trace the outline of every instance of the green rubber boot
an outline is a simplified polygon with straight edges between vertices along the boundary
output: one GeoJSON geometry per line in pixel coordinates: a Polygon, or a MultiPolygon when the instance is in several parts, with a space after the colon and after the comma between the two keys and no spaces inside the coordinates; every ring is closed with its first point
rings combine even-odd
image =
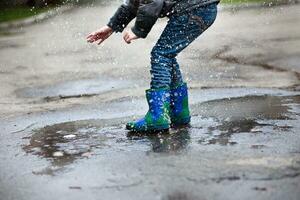
{"type": "Polygon", "coordinates": [[[159,131],[169,129],[171,121],[170,120],[170,90],[167,88],[163,88],[159,89],[152,89],[146,90],[146,96],[149,107],[149,109],[147,113],[144,118],[141,119],[136,121],[127,123],[126,128],[127,129],[131,131],[140,132],[155,131],[159,131]]]}

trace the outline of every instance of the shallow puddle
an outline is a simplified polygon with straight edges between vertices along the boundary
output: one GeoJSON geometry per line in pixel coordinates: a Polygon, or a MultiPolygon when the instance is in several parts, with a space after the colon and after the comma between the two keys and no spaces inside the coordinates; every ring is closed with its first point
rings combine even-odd
{"type": "Polygon", "coordinates": [[[30,144],[24,147],[24,151],[43,157],[51,159],[53,165],[58,166],[63,166],[71,163],[78,158],[90,157],[92,152],[96,149],[110,148],[109,141],[114,140],[117,144],[117,139],[122,137],[119,131],[123,130],[122,128],[114,127],[108,127],[112,124],[107,124],[107,121],[103,120],[90,120],[88,121],[79,121],[63,123],[45,127],[34,131],[32,136],[30,139],[30,144]]]}
{"type": "MultiPolygon", "coordinates": [[[[49,126],[36,130],[34,130],[28,145],[23,148],[26,152],[46,158],[50,160],[53,166],[62,167],[70,164],[77,159],[86,158],[118,151],[136,151],[149,153],[149,152],[173,154],[180,153],[206,147],[205,145],[230,146],[239,144],[239,140],[232,136],[241,133],[251,134],[254,137],[260,137],[265,134],[278,134],[296,132],[293,124],[299,115],[300,105],[300,96],[277,97],[275,96],[247,96],[244,97],[211,101],[192,106],[193,113],[193,119],[190,127],[172,128],[169,132],[144,134],[127,132],[124,128],[124,123],[129,119],[99,120],[91,120],[70,122],[49,126]]],[[[254,150],[266,148],[264,144],[253,144],[249,143],[249,148],[254,150]]]]}
{"type": "Polygon", "coordinates": [[[297,106],[299,109],[300,96],[269,96],[249,96],[216,100],[205,102],[198,105],[194,105],[192,111],[197,115],[201,115],[205,117],[211,117],[216,118],[223,121],[243,121],[244,119],[267,120],[279,120],[292,119],[297,111],[293,111],[297,106]]]}
{"type": "MultiPolygon", "coordinates": [[[[202,127],[204,131],[202,130],[204,137],[197,141],[201,144],[206,144],[233,145],[238,143],[238,141],[234,141],[230,138],[233,134],[242,133],[248,133],[257,134],[262,133],[285,132],[291,131],[294,127],[292,125],[288,125],[290,120],[296,119],[300,112],[300,96],[288,96],[284,97],[276,96],[248,96],[236,98],[217,100],[203,103],[193,106],[193,113],[198,113],[205,118],[213,118],[215,124],[212,125],[204,123],[202,127]],[[282,125],[279,121],[284,121],[287,123],[282,125]]],[[[200,123],[206,122],[202,118],[200,123]]]]}

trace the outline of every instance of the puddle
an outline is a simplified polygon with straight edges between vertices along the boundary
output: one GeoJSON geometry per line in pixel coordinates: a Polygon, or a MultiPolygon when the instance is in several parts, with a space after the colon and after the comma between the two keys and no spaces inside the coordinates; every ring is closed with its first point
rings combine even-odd
{"type": "Polygon", "coordinates": [[[80,121],[70,122],[49,126],[33,131],[33,135],[31,136],[29,145],[25,146],[23,148],[27,153],[31,153],[45,158],[50,159],[53,165],[59,167],[67,165],[72,163],[75,159],[81,158],[90,157],[95,149],[101,149],[110,148],[109,140],[115,141],[123,135],[118,132],[123,129],[119,127],[106,127],[110,124],[105,120],[89,120],[87,121],[80,121]]]}
{"type": "Polygon", "coordinates": [[[65,82],[54,85],[35,88],[29,88],[21,89],[16,91],[17,95],[22,97],[29,98],[42,98],[47,101],[55,100],[59,99],[72,98],[87,96],[92,96],[97,94],[102,93],[116,89],[120,89],[128,87],[132,84],[128,81],[122,80],[116,80],[110,81],[112,80],[96,79],[89,79],[85,80],[81,80],[65,82]]]}
{"type": "MultiPolygon", "coordinates": [[[[190,140],[188,128],[173,130],[167,133],[145,134],[132,133],[125,131],[123,126],[113,125],[116,124],[124,124],[125,120],[119,119],[113,120],[91,120],[70,122],[49,126],[36,130],[34,130],[32,136],[23,138],[24,139],[30,139],[29,144],[23,147],[26,152],[32,154],[48,159],[52,164],[52,169],[58,170],[72,163],[78,159],[88,158],[97,155],[104,155],[112,151],[130,151],[134,150],[147,152],[151,151],[159,153],[166,152],[178,152],[186,148],[190,140]]],[[[54,172],[48,168],[47,169],[35,174],[51,174],[54,172]]]]}
{"type": "Polygon", "coordinates": [[[285,120],[294,118],[294,114],[292,110],[292,106],[296,104],[299,109],[300,96],[269,96],[249,96],[227,99],[215,100],[206,102],[196,105],[192,107],[193,113],[206,117],[212,117],[217,119],[220,121],[243,121],[244,119],[267,120],[285,120]]]}
{"type": "MultiPolygon", "coordinates": [[[[231,146],[239,144],[239,140],[232,136],[242,133],[250,134],[254,137],[261,137],[266,134],[279,134],[292,132],[295,129],[292,122],[299,116],[300,104],[300,96],[290,96],[286,97],[274,96],[247,96],[238,98],[226,99],[205,102],[192,106],[193,113],[195,113],[190,127],[176,128],[164,133],[140,134],[127,132],[124,128],[125,122],[129,120],[124,118],[111,120],[90,120],[69,122],[45,127],[34,131],[29,139],[29,144],[22,148],[27,152],[48,159],[56,169],[69,165],[78,159],[89,158],[102,155],[109,155],[113,152],[127,152],[134,153],[134,151],[147,153],[166,154],[183,153],[201,148],[205,149],[207,145],[212,146],[223,146],[227,148],[231,146]]],[[[265,143],[257,144],[253,144],[249,143],[249,149],[253,151],[260,150],[266,148],[265,143]]],[[[44,174],[49,174],[53,173],[46,170],[44,174]]]]}
{"type": "MultiPolygon", "coordinates": [[[[285,97],[275,96],[247,96],[237,98],[208,101],[192,107],[193,113],[197,113],[204,118],[212,118],[214,123],[213,125],[209,124],[203,124],[202,131],[204,133],[202,138],[198,140],[198,143],[206,145],[216,144],[223,145],[234,145],[238,143],[238,141],[233,141],[231,136],[238,133],[246,133],[257,134],[269,132],[287,132],[292,130],[293,126],[277,124],[278,121],[286,121],[294,119],[299,115],[300,101],[300,96],[289,96],[285,97]]],[[[200,121],[205,122],[205,119],[200,119],[200,121]]]]}

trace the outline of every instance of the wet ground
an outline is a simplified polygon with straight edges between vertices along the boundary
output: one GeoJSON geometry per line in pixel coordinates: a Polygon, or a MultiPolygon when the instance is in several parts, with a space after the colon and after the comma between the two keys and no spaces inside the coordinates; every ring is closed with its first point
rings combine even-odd
{"type": "Polygon", "coordinates": [[[146,134],[131,133],[125,130],[124,125],[128,120],[142,116],[147,109],[143,94],[149,83],[148,54],[165,21],[160,21],[147,40],[142,40],[129,46],[120,44],[121,35],[115,36],[102,47],[88,46],[82,39],[85,33],[97,27],[99,20],[107,19],[115,5],[95,6],[90,8],[80,8],[36,25],[6,32],[0,38],[1,71],[0,126],[0,199],[147,199],[185,200],[220,199],[285,199],[298,200],[300,196],[300,138],[299,43],[299,5],[235,11],[225,10],[221,11],[215,24],[199,42],[195,43],[180,56],[184,74],[189,84],[192,119],[191,125],[187,127],[173,127],[169,132],[146,134]]]}
{"type": "MultiPolygon", "coordinates": [[[[124,131],[124,127],[119,125],[124,123],[127,119],[87,120],[74,121],[51,125],[38,129],[34,129],[29,136],[22,139],[30,139],[29,144],[23,148],[26,152],[46,158],[50,161],[57,171],[62,168],[70,164],[75,160],[99,154],[117,151],[125,151],[129,152],[133,150],[146,152],[167,153],[172,153],[184,151],[196,151],[204,147],[202,145],[212,145],[223,146],[240,145],[243,143],[237,134],[243,134],[243,140],[248,139],[247,143],[254,142],[249,147],[253,149],[268,149],[268,139],[285,134],[297,134],[298,127],[297,122],[299,115],[300,96],[272,96],[266,95],[264,96],[250,96],[222,99],[209,101],[193,105],[193,111],[198,114],[193,114],[193,121],[190,126],[184,127],[173,127],[169,132],[147,133],[147,134],[124,131]]],[[[299,150],[296,145],[295,151],[299,150]]]]}
{"type": "MultiPolygon", "coordinates": [[[[233,89],[227,90],[208,89],[201,92],[205,99],[196,95],[199,91],[191,94],[193,116],[191,125],[187,127],[174,127],[169,132],[146,134],[133,133],[124,130],[124,123],[132,117],[113,118],[114,114],[117,109],[125,110],[122,105],[131,103],[124,99],[106,106],[108,107],[102,114],[112,118],[102,119],[73,120],[79,117],[86,118],[85,113],[77,113],[75,117],[72,110],[58,111],[49,114],[36,114],[5,121],[1,123],[3,133],[2,140],[5,145],[1,145],[1,179],[3,187],[1,191],[5,199],[51,199],[55,198],[72,199],[108,199],[222,199],[226,198],[235,199],[282,199],[298,199],[299,195],[300,161],[300,139],[299,135],[300,105],[300,93],[281,90],[251,89],[233,89]],[[24,129],[9,132],[16,127],[25,127],[24,129]],[[214,99],[216,94],[224,98],[214,99]],[[232,93],[242,95],[233,97],[232,93]],[[68,121],[62,123],[58,121],[68,121]]],[[[143,101],[137,99],[135,104],[144,109],[143,101]]]]}

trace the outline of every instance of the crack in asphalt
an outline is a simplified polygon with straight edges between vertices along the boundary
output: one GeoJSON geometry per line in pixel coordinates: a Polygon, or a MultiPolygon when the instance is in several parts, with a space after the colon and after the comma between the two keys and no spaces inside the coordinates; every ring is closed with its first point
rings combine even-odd
{"type": "Polygon", "coordinates": [[[282,68],[279,66],[270,65],[270,64],[262,62],[249,62],[243,61],[236,57],[232,55],[225,56],[224,54],[229,52],[231,50],[230,46],[226,45],[222,49],[212,56],[214,58],[230,63],[244,65],[251,65],[255,66],[260,67],[267,70],[271,70],[279,72],[293,72],[297,77],[300,81],[300,73],[296,71],[291,71],[287,69],[282,68]]]}
{"type": "Polygon", "coordinates": [[[33,123],[27,126],[23,129],[16,131],[10,133],[12,134],[19,133],[31,128],[38,123],[33,123]]]}
{"type": "Polygon", "coordinates": [[[43,100],[47,102],[62,100],[67,99],[79,98],[90,97],[98,96],[100,94],[93,93],[91,94],[87,94],[71,95],[62,95],[50,97],[51,96],[44,97],[43,100]]]}

